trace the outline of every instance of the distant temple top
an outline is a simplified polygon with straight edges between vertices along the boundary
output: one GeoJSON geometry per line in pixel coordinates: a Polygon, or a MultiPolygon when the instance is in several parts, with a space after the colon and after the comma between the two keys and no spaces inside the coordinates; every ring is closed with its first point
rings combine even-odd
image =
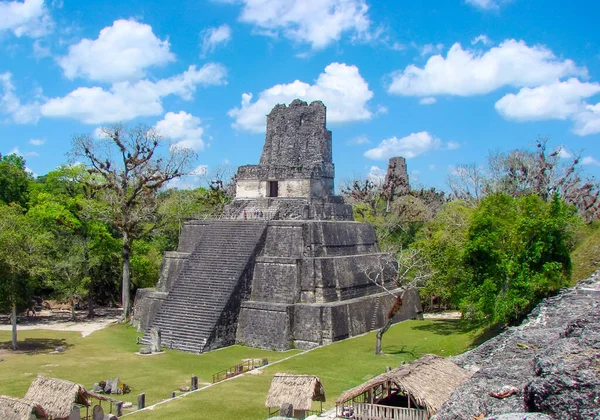
{"type": "Polygon", "coordinates": [[[288,197],[314,199],[327,199],[334,194],[334,166],[332,162],[332,134],[326,127],[326,107],[320,100],[309,104],[296,98],[289,106],[281,104],[275,106],[267,116],[266,138],[259,165],[247,165],[239,168],[237,180],[236,198],[288,197]]]}

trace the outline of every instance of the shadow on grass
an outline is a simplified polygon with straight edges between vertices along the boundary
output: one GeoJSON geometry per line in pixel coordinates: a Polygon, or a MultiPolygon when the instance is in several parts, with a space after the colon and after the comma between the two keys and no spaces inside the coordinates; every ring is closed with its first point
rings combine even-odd
{"type": "MultiPolygon", "coordinates": [[[[66,350],[74,346],[67,343],[65,339],[37,338],[27,338],[24,340],[18,340],[18,350],[14,351],[15,353],[36,354],[54,351],[56,347],[63,346],[66,350]]],[[[6,341],[4,342],[0,342],[0,350],[12,352],[11,341],[6,341]]]]}
{"type": "Polygon", "coordinates": [[[475,347],[503,332],[504,328],[501,324],[497,324],[482,328],[479,326],[475,326],[463,320],[433,320],[433,322],[423,325],[412,327],[416,330],[427,331],[439,335],[447,336],[457,334],[463,334],[478,331],[473,341],[472,345],[475,347]]]}
{"type": "Polygon", "coordinates": [[[389,354],[398,355],[403,354],[411,356],[414,360],[420,357],[414,352],[415,348],[413,346],[409,349],[407,349],[407,345],[403,345],[403,346],[399,348],[394,348],[396,347],[392,346],[385,348],[385,354],[389,354]]]}

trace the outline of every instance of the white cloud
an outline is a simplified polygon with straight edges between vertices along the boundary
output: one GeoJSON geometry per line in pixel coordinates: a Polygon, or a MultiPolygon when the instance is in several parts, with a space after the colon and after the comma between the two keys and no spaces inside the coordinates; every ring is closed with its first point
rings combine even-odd
{"type": "Polygon", "coordinates": [[[162,98],[171,95],[176,95],[185,100],[191,100],[198,86],[219,85],[225,84],[226,69],[218,64],[210,63],[197,70],[195,66],[190,66],[186,72],[154,82],[145,79],[135,83],[125,82],[116,83],[108,90],[98,87],[81,87],[62,97],[51,99],[41,107],[42,115],[48,117],[62,117],[73,118],[89,124],[96,124],[130,120],[140,116],[151,116],[160,115],[163,111],[162,98]]]}
{"type": "Polygon", "coordinates": [[[33,53],[35,58],[38,59],[49,57],[52,55],[51,51],[49,47],[42,44],[42,42],[38,39],[36,39],[33,44],[33,53]]]}
{"type": "Polygon", "coordinates": [[[365,152],[364,156],[370,159],[377,160],[386,160],[395,156],[401,156],[407,159],[413,158],[432,150],[441,148],[443,145],[439,139],[434,137],[426,131],[414,133],[399,139],[395,136],[384,140],[376,147],[365,152]]]}
{"type": "Polygon", "coordinates": [[[434,164],[429,164],[428,167],[429,170],[434,171],[436,170],[436,165],[434,164]]]}
{"type": "Polygon", "coordinates": [[[476,45],[476,44],[481,42],[484,45],[489,45],[491,44],[491,40],[490,39],[487,35],[481,34],[473,39],[471,42],[472,45],[476,45]]]}
{"type": "MultiPolygon", "coordinates": [[[[41,156],[37,152],[33,151],[22,152],[17,148],[19,147],[12,147],[14,148],[9,151],[8,155],[15,154],[22,157],[37,157],[41,156]]],[[[30,171],[29,169],[26,170],[30,171]]]]}
{"type": "Polygon", "coordinates": [[[559,158],[564,159],[569,159],[574,157],[574,155],[570,152],[563,146],[559,146],[561,147],[557,148],[558,156],[559,158]]]}
{"type": "Polygon", "coordinates": [[[459,148],[460,148],[460,144],[456,142],[452,141],[450,141],[446,144],[446,148],[449,150],[455,150],[459,148]]]}
{"type": "Polygon", "coordinates": [[[188,148],[196,151],[200,151],[204,149],[205,145],[202,137],[204,130],[201,126],[201,119],[183,111],[178,112],[180,113],[166,112],[164,119],[158,122],[155,127],[159,134],[164,137],[174,141],[172,147],[188,148]]]}
{"type": "Polygon", "coordinates": [[[46,141],[45,139],[31,139],[27,142],[30,144],[35,146],[39,146],[43,145],[46,141]]]}
{"type": "Polygon", "coordinates": [[[419,100],[419,104],[424,105],[431,105],[436,103],[437,101],[438,100],[434,97],[424,97],[419,100]]]}
{"type": "Polygon", "coordinates": [[[361,145],[368,144],[371,142],[370,141],[366,135],[362,135],[355,137],[347,141],[346,142],[347,145],[361,145]]]}
{"type": "Polygon", "coordinates": [[[40,107],[38,94],[32,102],[22,104],[15,92],[15,88],[12,82],[12,75],[9,71],[5,73],[0,73],[0,85],[1,89],[0,104],[0,112],[10,115],[10,121],[19,124],[36,123],[39,118],[39,109],[40,107]]]}
{"type": "Polygon", "coordinates": [[[422,57],[427,56],[441,52],[443,49],[443,44],[439,43],[437,44],[425,44],[420,50],[420,54],[422,57]]]}
{"type": "Polygon", "coordinates": [[[316,100],[322,100],[327,107],[327,122],[338,123],[371,119],[372,115],[367,106],[368,101],[373,97],[373,92],[369,90],[368,84],[361,76],[356,66],[339,63],[330,63],[319,76],[315,84],[311,85],[297,80],[288,84],[279,84],[260,92],[256,101],[252,102],[253,95],[249,93],[242,94],[241,108],[233,108],[227,114],[236,120],[233,124],[236,129],[246,130],[254,132],[265,132],[266,116],[277,103],[288,103],[297,98],[310,102],[316,100]]]}
{"type": "Polygon", "coordinates": [[[575,123],[574,132],[576,134],[582,136],[593,134],[600,133],[600,103],[593,105],[586,105],[584,110],[577,114],[572,117],[575,123]]]}
{"type": "Polygon", "coordinates": [[[487,10],[499,9],[499,1],[497,0],[465,0],[465,4],[466,3],[480,9],[487,10]]]}
{"type": "Polygon", "coordinates": [[[589,165],[600,166],[600,161],[599,161],[591,156],[586,156],[581,160],[581,164],[584,165],[589,165]]]}
{"type": "Polygon", "coordinates": [[[131,20],[116,20],[112,26],[103,28],[96,40],[84,39],[78,43],[69,47],[69,51],[67,55],[59,59],[59,64],[63,69],[66,77],[73,79],[77,77],[83,77],[96,81],[114,82],[129,80],[137,80],[145,76],[146,67],[162,65],[175,60],[175,56],[170,51],[170,43],[166,40],[161,40],[155,36],[150,25],[144,24],[131,20]]]}
{"type": "Polygon", "coordinates": [[[238,0],[244,5],[239,20],[256,26],[258,33],[270,36],[277,36],[281,34],[287,38],[299,43],[309,43],[313,49],[321,49],[340,39],[344,33],[351,33],[354,39],[370,40],[376,35],[369,33],[371,24],[368,14],[368,6],[364,0],[304,0],[300,1],[278,0],[238,0]]]}
{"type": "Polygon", "coordinates": [[[423,68],[410,64],[402,71],[391,73],[392,81],[388,89],[388,93],[410,96],[455,95],[466,96],[485,94],[505,86],[539,86],[569,75],[587,76],[587,70],[576,66],[572,60],[559,60],[552,51],[541,45],[530,47],[523,42],[509,39],[483,53],[475,50],[463,49],[459,43],[455,43],[450,49],[445,58],[441,55],[431,56],[423,68]]]}
{"type": "Polygon", "coordinates": [[[380,185],[384,183],[386,173],[384,170],[377,166],[371,166],[369,170],[369,172],[366,177],[369,181],[373,182],[376,185],[380,185]]]}
{"type": "Polygon", "coordinates": [[[208,165],[199,165],[187,175],[182,176],[174,179],[169,182],[166,188],[183,189],[188,190],[197,188],[201,186],[206,180],[206,176],[208,172],[208,165]]]}
{"type": "Polygon", "coordinates": [[[508,94],[495,103],[495,109],[505,118],[520,121],[542,120],[553,119],[566,119],[586,108],[582,100],[600,93],[600,83],[584,83],[574,78],[562,82],[557,81],[553,83],[533,88],[523,88],[516,94],[508,94]]]}
{"type": "Polygon", "coordinates": [[[36,38],[46,35],[52,30],[53,23],[48,10],[44,3],[44,0],[24,0],[23,2],[17,1],[0,1],[0,34],[4,31],[11,31],[16,37],[26,36],[36,38]]]}
{"type": "Polygon", "coordinates": [[[201,32],[202,45],[201,50],[202,48],[201,56],[204,57],[209,53],[213,52],[218,46],[225,45],[231,40],[231,29],[228,24],[224,24],[218,27],[209,28],[201,32]]]}

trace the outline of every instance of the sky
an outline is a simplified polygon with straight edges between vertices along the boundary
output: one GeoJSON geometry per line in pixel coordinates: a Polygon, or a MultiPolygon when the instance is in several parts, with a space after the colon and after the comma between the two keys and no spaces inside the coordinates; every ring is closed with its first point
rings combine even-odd
{"type": "Polygon", "coordinates": [[[550,150],[560,149],[564,160],[578,156],[586,174],[600,178],[600,34],[597,29],[600,3],[593,0],[439,0],[435,1],[381,0],[105,0],[101,1],[45,0],[0,1],[0,154],[22,154],[34,175],[42,175],[69,161],[72,137],[85,134],[96,136],[101,127],[116,123],[154,127],[169,143],[193,148],[197,153],[194,174],[172,186],[189,187],[205,181],[204,173],[258,162],[264,142],[266,116],[274,105],[299,98],[309,102],[320,99],[327,106],[327,126],[333,133],[333,157],[336,168],[336,185],[357,177],[380,178],[392,156],[405,156],[412,187],[447,189],[446,180],[462,164],[483,164],[491,153],[532,147],[537,137],[547,137],[550,150]]]}

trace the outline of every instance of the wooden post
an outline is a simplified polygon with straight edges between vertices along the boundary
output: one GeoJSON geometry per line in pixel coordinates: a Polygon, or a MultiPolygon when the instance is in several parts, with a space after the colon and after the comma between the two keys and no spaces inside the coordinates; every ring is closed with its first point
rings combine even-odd
{"type": "Polygon", "coordinates": [[[142,393],[138,395],[137,403],[138,409],[139,410],[145,408],[145,393],[142,393]]]}
{"type": "Polygon", "coordinates": [[[191,390],[197,390],[198,388],[198,378],[196,375],[192,375],[191,378],[191,390]]]}

